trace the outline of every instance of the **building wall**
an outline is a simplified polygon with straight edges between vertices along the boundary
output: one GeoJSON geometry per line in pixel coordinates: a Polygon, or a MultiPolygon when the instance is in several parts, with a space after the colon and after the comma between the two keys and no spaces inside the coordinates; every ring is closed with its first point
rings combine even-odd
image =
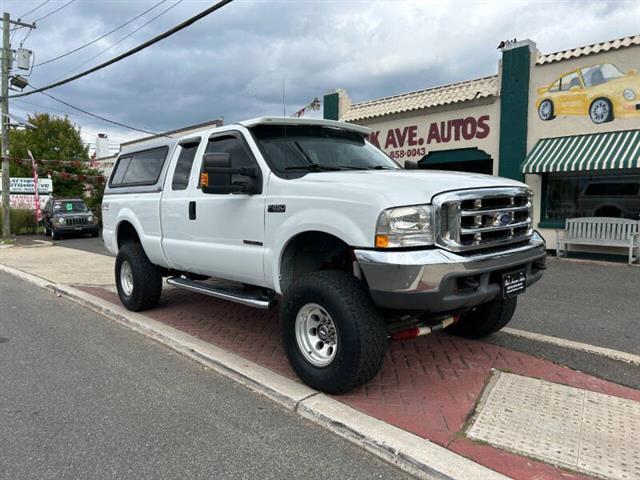
{"type": "Polygon", "coordinates": [[[370,140],[402,165],[407,159],[419,160],[427,154],[434,151],[468,148],[475,147],[488,153],[493,159],[494,175],[498,170],[499,132],[500,100],[494,97],[489,99],[445,106],[357,121],[358,124],[367,126],[373,130],[370,140]]]}
{"type": "MultiPolygon", "coordinates": [[[[635,117],[614,119],[614,121],[598,125],[594,124],[587,115],[558,116],[554,119],[549,121],[540,120],[535,102],[538,97],[537,89],[542,86],[548,85],[567,72],[582,67],[604,63],[611,63],[615,65],[624,73],[634,69],[640,72],[640,46],[634,46],[595,54],[547,64],[536,65],[532,68],[529,92],[528,135],[527,147],[529,151],[540,138],[557,137],[569,135],[621,130],[636,129],[640,128],[640,111],[635,117]]],[[[640,73],[628,81],[640,85],[640,73]]],[[[640,102],[640,88],[635,87],[638,100],[640,102]]]]}
{"type": "MultiPolygon", "coordinates": [[[[631,69],[640,71],[640,46],[629,47],[545,64],[533,64],[530,74],[527,148],[529,152],[540,139],[623,130],[640,129],[640,112],[627,118],[616,118],[612,121],[602,124],[595,124],[587,114],[573,115],[558,115],[552,120],[544,121],[540,119],[536,102],[542,96],[537,92],[540,87],[549,85],[567,73],[579,68],[605,63],[615,64],[626,75],[631,69]]],[[[540,226],[543,195],[543,176],[539,174],[528,174],[524,180],[535,192],[535,224],[547,242],[548,248],[555,249],[557,236],[562,227],[548,228],[540,226]]],[[[571,250],[593,253],[625,253],[619,249],[574,245],[571,250]]],[[[636,102],[640,102],[640,74],[625,77],[624,82],[636,91],[636,102]]],[[[609,89],[603,84],[598,95],[605,95],[609,89]]],[[[619,173],[624,176],[624,169],[619,173]]]]}

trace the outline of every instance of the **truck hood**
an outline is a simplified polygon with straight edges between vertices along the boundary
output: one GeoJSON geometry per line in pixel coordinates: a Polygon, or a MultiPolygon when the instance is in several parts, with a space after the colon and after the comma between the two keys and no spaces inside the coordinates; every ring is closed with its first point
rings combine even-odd
{"type": "Polygon", "coordinates": [[[376,194],[386,197],[389,206],[395,206],[430,203],[435,195],[449,191],[456,190],[483,188],[517,186],[527,186],[522,183],[510,179],[488,175],[472,173],[431,170],[385,170],[322,172],[308,174],[294,181],[309,186],[307,191],[316,193],[319,187],[324,193],[336,189],[355,193],[365,192],[369,195],[376,194]]]}

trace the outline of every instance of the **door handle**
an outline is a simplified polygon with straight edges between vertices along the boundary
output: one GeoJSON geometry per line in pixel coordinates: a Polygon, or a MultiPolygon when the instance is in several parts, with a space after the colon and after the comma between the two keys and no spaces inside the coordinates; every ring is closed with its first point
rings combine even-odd
{"type": "Polygon", "coordinates": [[[190,201],[189,204],[189,219],[191,220],[195,220],[196,218],[196,202],[194,201],[190,201]]]}

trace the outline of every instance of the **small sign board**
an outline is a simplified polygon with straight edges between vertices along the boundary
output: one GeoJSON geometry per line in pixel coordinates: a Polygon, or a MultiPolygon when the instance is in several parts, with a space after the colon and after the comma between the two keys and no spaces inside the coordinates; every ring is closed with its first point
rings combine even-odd
{"type": "MultiPolygon", "coordinates": [[[[34,179],[30,177],[12,177],[10,180],[10,193],[14,193],[18,194],[22,193],[27,194],[34,194],[34,179]]],[[[38,193],[44,195],[53,193],[53,183],[51,178],[40,178],[38,181],[38,193]]],[[[2,190],[2,183],[0,180],[0,193],[2,190]]],[[[1,181],[1,174],[0,179],[1,181]]]]}

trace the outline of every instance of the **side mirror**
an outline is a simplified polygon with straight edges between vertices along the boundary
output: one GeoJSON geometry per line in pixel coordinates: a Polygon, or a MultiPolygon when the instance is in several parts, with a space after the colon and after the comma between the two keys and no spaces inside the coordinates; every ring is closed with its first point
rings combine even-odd
{"type": "Polygon", "coordinates": [[[406,160],[404,164],[404,168],[408,170],[415,170],[419,169],[419,166],[417,161],[413,160],[406,160]]]}
{"type": "Polygon", "coordinates": [[[637,70],[633,68],[631,69],[629,69],[627,73],[628,76],[636,76],[638,74],[638,70],[637,70]]]}
{"type": "Polygon", "coordinates": [[[582,90],[583,89],[579,86],[575,85],[568,90],[571,92],[577,92],[582,90]]]}
{"type": "Polygon", "coordinates": [[[200,185],[204,193],[216,194],[227,193],[240,193],[251,194],[256,193],[255,183],[254,179],[258,176],[258,170],[254,167],[239,167],[235,168],[231,167],[231,156],[227,153],[206,153],[203,157],[202,167],[200,175],[200,185]]]}

